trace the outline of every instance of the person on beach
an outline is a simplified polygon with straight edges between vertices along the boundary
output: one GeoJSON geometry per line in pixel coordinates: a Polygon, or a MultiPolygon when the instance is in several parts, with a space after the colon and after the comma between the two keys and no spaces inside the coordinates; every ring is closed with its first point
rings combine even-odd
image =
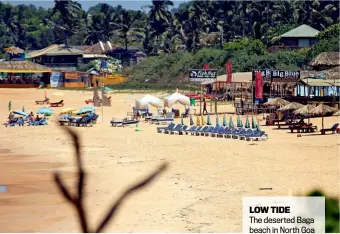
{"type": "Polygon", "coordinates": [[[9,101],[8,108],[8,109],[10,112],[12,108],[11,101],[9,101]]]}
{"type": "Polygon", "coordinates": [[[203,113],[208,113],[206,104],[206,100],[204,98],[203,100],[203,113]]]}

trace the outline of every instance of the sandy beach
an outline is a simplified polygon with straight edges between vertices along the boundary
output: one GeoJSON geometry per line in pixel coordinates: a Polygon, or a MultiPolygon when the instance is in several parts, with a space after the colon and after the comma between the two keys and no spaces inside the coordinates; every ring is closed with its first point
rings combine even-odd
{"type": "MultiPolygon", "coordinates": [[[[112,98],[112,107],[104,107],[104,119],[102,124],[101,107],[97,112],[100,116],[97,124],[92,127],[75,128],[81,135],[84,159],[88,176],[86,187],[86,201],[91,227],[95,227],[113,201],[127,186],[148,174],[164,161],[169,162],[169,168],[150,186],[130,197],[104,232],[242,232],[242,197],[247,196],[274,195],[282,196],[291,195],[303,195],[315,188],[320,188],[331,196],[339,197],[339,164],[339,135],[304,134],[300,137],[285,130],[275,130],[271,127],[261,127],[269,134],[269,140],[261,142],[249,142],[237,140],[158,134],[155,126],[144,122],[139,125],[141,132],[136,132],[135,127],[119,128],[111,128],[109,122],[113,117],[121,118],[131,111],[134,104],[134,98],[144,96],[140,94],[113,93],[112,98]],[[261,191],[260,187],[271,187],[272,191],[261,191]]],[[[70,186],[74,180],[74,161],[72,145],[68,136],[54,121],[57,116],[51,116],[48,126],[24,127],[0,127],[0,185],[8,186],[8,192],[0,194],[0,232],[79,232],[80,228],[73,209],[60,195],[52,179],[52,171],[60,170],[70,186]]],[[[35,89],[0,89],[0,118],[4,123],[8,115],[8,102],[12,101],[13,110],[21,110],[24,104],[26,111],[36,112],[39,108],[33,100],[44,100],[44,91],[35,89]]],[[[82,91],[57,91],[47,90],[51,101],[65,100],[65,107],[79,108],[85,105],[84,100],[92,97],[92,92],[82,91]],[[54,92],[64,92],[63,98],[50,96],[54,92]]],[[[335,122],[340,122],[338,117],[325,117],[325,127],[331,127],[335,122]]],[[[321,118],[312,118],[311,122],[321,128],[321,118]]],[[[232,106],[222,106],[219,111],[232,111],[232,106]]],[[[176,103],[175,107],[184,111],[184,107],[176,103]]],[[[56,114],[63,108],[54,108],[56,114]]],[[[212,116],[213,123],[216,118],[212,116]]]]}

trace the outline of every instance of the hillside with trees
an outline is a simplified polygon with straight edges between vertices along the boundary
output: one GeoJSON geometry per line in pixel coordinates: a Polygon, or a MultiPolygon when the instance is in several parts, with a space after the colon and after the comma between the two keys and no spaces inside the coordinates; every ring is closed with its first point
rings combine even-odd
{"type": "Polygon", "coordinates": [[[233,62],[235,71],[249,71],[255,68],[301,68],[313,57],[322,51],[339,51],[339,1],[300,1],[294,0],[264,1],[192,1],[182,4],[177,8],[173,8],[173,2],[165,0],[152,2],[139,11],[125,9],[120,6],[115,7],[105,4],[98,4],[87,11],[83,10],[78,2],[55,0],[55,7],[51,9],[37,8],[33,5],[24,5],[14,6],[0,2],[0,42],[1,48],[14,45],[27,51],[40,49],[55,43],[73,45],[89,45],[108,40],[123,48],[136,47],[148,55],[148,59],[128,71],[134,82],[140,82],[144,79],[150,80],[162,78],[163,83],[178,79],[186,73],[188,69],[202,67],[205,62],[222,71],[227,59],[233,62]],[[279,44],[279,35],[302,24],[306,24],[322,32],[320,36],[321,41],[310,49],[269,53],[267,49],[271,46],[279,44]]]}

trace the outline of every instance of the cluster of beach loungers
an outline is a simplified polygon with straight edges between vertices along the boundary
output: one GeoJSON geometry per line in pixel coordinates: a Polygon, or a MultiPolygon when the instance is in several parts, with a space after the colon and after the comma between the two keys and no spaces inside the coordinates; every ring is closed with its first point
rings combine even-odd
{"type": "Polygon", "coordinates": [[[268,135],[264,131],[260,131],[256,129],[237,128],[233,128],[216,126],[195,126],[189,127],[185,125],[179,124],[170,123],[167,127],[158,127],[157,130],[158,133],[163,133],[173,135],[175,134],[180,135],[203,136],[207,136],[220,138],[235,139],[245,140],[249,141],[266,140],[268,139],[268,135]]]}
{"type": "Polygon", "coordinates": [[[10,120],[6,123],[3,124],[7,127],[20,126],[25,126],[26,123],[26,126],[37,126],[48,125],[48,122],[46,118],[42,118],[38,120],[30,120],[28,115],[25,117],[15,118],[11,120],[10,120]]]}
{"type": "Polygon", "coordinates": [[[78,126],[76,127],[85,126],[93,126],[93,124],[95,124],[99,116],[99,115],[96,114],[92,112],[91,112],[86,115],[82,116],[77,116],[67,115],[61,115],[59,121],[59,123],[62,127],[63,125],[74,126],[78,126]]]}
{"type": "Polygon", "coordinates": [[[149,122],[148,123],[161,125],[162,124],[169,124],[173,122],[174,120],[174,116],[172,112],[167,113],[165,116],[150,116],[145,118],[145,122],[149,122]]]}

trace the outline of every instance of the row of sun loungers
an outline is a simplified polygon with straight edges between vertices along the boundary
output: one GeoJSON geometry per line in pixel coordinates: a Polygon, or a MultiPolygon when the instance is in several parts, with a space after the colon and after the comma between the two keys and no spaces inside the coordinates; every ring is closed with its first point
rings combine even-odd
{"type": "Polygon", "coordinates": [[[172,113],[167,113],[166,116],[153,116],[147,117],[146,116],[145,121],[150,123],[159,125],[164,124],[169,124],[173,122],[174,120],[173,113],[171,112],[172,113]]]}
{"type": "Polygon", "coordinates": [[[203,136],[207,136],[221,138],[237,139],[250,141],[253,140],[264,140],[268,139],[268,135],[263,131],[253,130],[254,129],[237,128],[206,126],[193,126],[189,128],[185,125],[171,123],[166,127],[158,127],[157,130],[158,133],[163,133],[172,135],[176,134],[180,135],[203,136]]]}
{"type": "Polygon", "coordinates": [[[39,101],[35,101],[37,105],[41,105],[50,104],[50,107],[63,107],[64,105],[64,100],[62,100],[58,102],[56,102],[50,103],[50,100],[47,98],[43,99],[45,100],[39,101]]]}
{"type": "Polygon", "coordinates": [[[95,124],[99,116],[99,115],[98,115],[94,113],[81,117],[69,116],[60,116],[59,123],[62,127],[64,125],[73,126],[78,126],[76,127],[85,126],[93,126],[93,124],[95,124]]]}
{"type": "Polygon", "coordinates": [[[27,119],[21,118],[23,119],[18,119],[15,121],[11,121],[7,123],[3,124],[7,127],[12,127],[17,125],[18,126],[24,126],[26,122],[27,126],[35,126],[48,125],[48,123],[47,119],[41,119],[37,121],[31,121],[27,119]]]}
{"type": "Polygon", "coordinates": [[[136,125],[140,122],[137,120],[111,120],[110,122],[113,128],[114,127],[124,127],[134,125],[136,125]]]}

